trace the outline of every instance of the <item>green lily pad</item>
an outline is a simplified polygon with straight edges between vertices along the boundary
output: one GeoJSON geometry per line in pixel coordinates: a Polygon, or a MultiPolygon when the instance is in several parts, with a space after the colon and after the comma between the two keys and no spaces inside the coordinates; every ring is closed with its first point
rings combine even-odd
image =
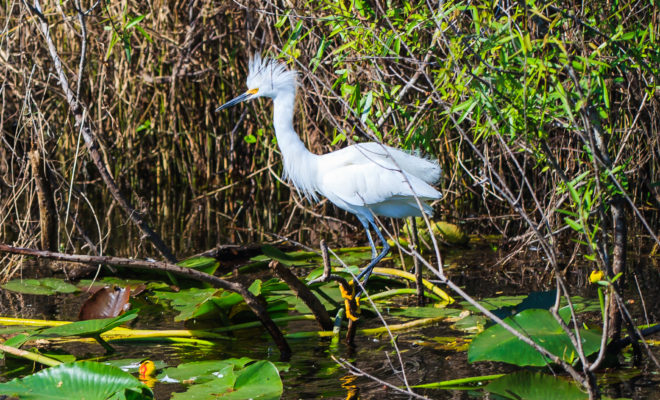
{"type": "Polygon", "coordinates": [[[98,319],[74,322],[67,324],[43,329],[30,336],[30,340],[53,337],[65,337],[70,336],[93,337],[112,329],[137,317],[137,310],[130,310],[127,312],[114,318],[98,319]]]}
{"type": "Polygon", "coordinates": [[[585,400],[589,398],[588,393],[584,392],[571,381],[540,373],[536,373],[528,371],[520,371],[495,380],[488,384],[485,388],[486,391],[503,397],[507,399],[546,400],[585,400]]]}
{"type": "Polygon", "coordinates": [[[153,392],[135,377],[115,367],[89,361],[63,364],[48,368],[23,378],[0,384],[0,394],[12,396],[27,400],[41,400],[45,399],[60,400],[83,399],[87,400],[124,399],[153,399],[153,392]]]}
{"type": "Polygon", "coordinates": [[[446,317],[457,316],[463,311],[461,310],[449,308],[427,307],[407,307],[401,309],[395,310],[391,310],[389,314],[393,315],[406,317],[413,318],[427,318],[446,317]]]}
{"type": "Polygon", "coordinates": [[[191,381],[198,382],[211,380],[218,376],[218,372],[229,366],[231,371],[235,369],[242,369],[246,364],[255,361],[246,357],[238,359],[234,358],[223,360],[212,360],[184,363],[177,366],[164,369],[158,376],[158,380],[175,381],[191,381]]]}
{"type": "MultiPolygon", "coordinates": [[[[231,313],[231,308],[244,303],[244,299],[238,294],[220,289],[210,288],[190,288],[178,292],[160,291],[154,291],[154,297],[171,301],[173,308],[180,313],[175,317],[175,321],[182,321],[194,318],[214,318],[220,315],[225,317],[231,313]]],[[[256,296],[260,295],[262,290],[262,282],[256,279],[247,290],[256,296]]]]}
{"type": "Polygon", "coordinates": [[[232,365],[225,365],[214,374],[215,378],[206,382],[193,385],[184,393],[173,393],[172,400],[195,399],[251,399],[272,400],[279,399],[283,392],[283,385],[277,367],[269,361],[258,361],[239,371],[232,370],[232,365]]]}
{"type": "MultiPolygon", "coordinates": [[[[494,325],[485,330],[474,338],[468,350],[468,362],[485,361],[500,361],[521,366],[546,366],[550,361],[535,350],[498,325],[494,325]]],[[[528,337],[565,361],[571,363],[575,361],[577,354],[571,343],[569,338],[548,310],[528,309],[512,317],[506,318],[504,321],[528,337]]],[[[581,329],[582,346],[586,356],[599,351],[601,336],[599,331],[581,329]]]]}
{"type": "MultiPolygon", "coordinates": [[[[505,307],[512,307],[517,305],[521,303],[527,296],[523,295],[518,295],[514,296],[500,296],[489,298],[479,300],[479,303],[485,308],[489,310],[494,310],[505,307]]],[[[472,312],[481,312],[465,300],[459,303],[463,308],[468,310],[472,312]]]]}
{"type": "Polygon", "coordinates": [[[79,290],[76,286],[66,282],[64,280],[55,278],[44,278],[40,279],[14,279],[1,286],[4,289],[20,293],[39,295],[52,295],[58,293],[73,293],[79,291],[79,290]]]}
{"type": "Polygon", "coordinates": [[[137,288],[142,287],[146,289],[153,290],[164,289],[169,287],[169,285],[162,282],[154,281],[156,282],[146,282],[143,280],[129,279],[125,279],[109,276],[94,280],[85,279],[78,282],[77,287],[86,291],[90,287],[98,287],[111,286],[113,285],[121,287],[129,287],[133,293],[137,288]]]}
{"type": "Polygon", "coordinates": [[[199,318],[208,314],[219,311],[215,304],[211,301],[220,293],[224,293],[221,289],[207,288],[202,289],[198,288],[189,288],[191,289],[182,290],[178,292],[154,291],[154,296],[159,299],[170,300],[172,307],[180,313],[173,319],[176,321],[182,321],[194,318],[199,318]]]}
{"type": "Polygon", "coordinates": [[[184,267],[195,269],[209,274],[214,274],[218,268],[220,264],[218,260],[214,258],[210,257],[195,257],[180,261],[177,265],[184,267]]]}

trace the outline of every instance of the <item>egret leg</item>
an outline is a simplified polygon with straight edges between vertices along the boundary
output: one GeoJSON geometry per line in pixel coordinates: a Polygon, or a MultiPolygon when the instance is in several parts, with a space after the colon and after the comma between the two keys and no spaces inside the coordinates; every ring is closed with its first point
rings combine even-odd
{"type": "Polygon", "coordinates": [[[360,218],[360,221],[363,225],[365,229],[369,243],[371,247],[372,253],[372,259],[376,258],[378,254],[374,241],[373,241],[368,220],[364,220],[360,218]]]}
{"type": "MultiPolygon", "coordinates": [[[[369,221],[369,223],[374,230],[378,236],[382,244],[382,250],[377,256],[373,257],[369,264],[357,277],[358,281],[363,278],[362,287],[366,286],[367,282],[370,277],[374,267],[381,259],[385,257],[389,251],[390,247],[388,243],[383,236],[380,230],[377,226],[374,221],[369,221]]],[[[356,297],[360,296],[363,290],[359,287],[356,297]]],[[[365,223],[368,236],[371,239],[369,228],[365,223]]],[[[376,254],[375,245],[371,240],[372,249],[376,254]]]]}

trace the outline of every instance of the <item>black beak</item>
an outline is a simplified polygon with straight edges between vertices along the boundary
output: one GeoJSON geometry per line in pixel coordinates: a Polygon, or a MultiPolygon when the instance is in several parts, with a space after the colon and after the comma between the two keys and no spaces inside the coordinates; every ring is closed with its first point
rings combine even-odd
{"type": "Polygon", "coordinates": [[[247,92],[246,92],[233,99],[222,105],[215,110],[217,112],[224,109],[232,106],[249,99],[252,97],[253,93],[247,92]]]}

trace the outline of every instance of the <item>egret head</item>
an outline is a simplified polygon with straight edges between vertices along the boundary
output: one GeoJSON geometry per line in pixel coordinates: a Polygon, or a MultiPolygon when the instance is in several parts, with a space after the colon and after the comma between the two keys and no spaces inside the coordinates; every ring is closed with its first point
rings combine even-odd
{"type": "Polygon", "coordinates": [[[251,58],[249,65],[249,73],[247,79],[247,84],[248,90],[244,93],[217,108],[216,112],[244,101],[260,97],[266,97],[275,98],[279,93],[287,91],[295,91],[297,72],[288,70],[284,64],[268,58],[263,58],[258,54],[251,58]]]}

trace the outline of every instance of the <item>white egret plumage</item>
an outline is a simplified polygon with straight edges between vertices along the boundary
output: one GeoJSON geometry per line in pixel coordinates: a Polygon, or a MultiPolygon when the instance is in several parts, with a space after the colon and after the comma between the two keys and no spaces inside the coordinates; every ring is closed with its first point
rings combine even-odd
{"type": "Polygon", "coordinates": [[[274,104],[273,123],[278,145],[282,154],[285,177],[304,195],[312,200],[317,200],[319,195],[326,197],[338,207],[355,215],[365,228],[372,251],[372,260],[359,275],[358,279],[364,278],[363,285],[367,282],[375,265],[389,252],[389,245],[375,222],[375,215],[396,218],[419,216],[423,213],[432,214],[432,209],[427,202],[441,198],[441,193],[431,186],[440,178],[441,169],[436,162],[375,142],[355,144],[330,153],[319,155],[310,153],[294,129],[293,118],[297,81],[297,72],[289,70],[279,62],[256,55],[250,61],[246,92],[219,107],[218,111],[244,101],[262,97],[272,98],[274,104]],[[382,250],[378,253],[369,229],[374,230],[382,244],[382,250]]]}

